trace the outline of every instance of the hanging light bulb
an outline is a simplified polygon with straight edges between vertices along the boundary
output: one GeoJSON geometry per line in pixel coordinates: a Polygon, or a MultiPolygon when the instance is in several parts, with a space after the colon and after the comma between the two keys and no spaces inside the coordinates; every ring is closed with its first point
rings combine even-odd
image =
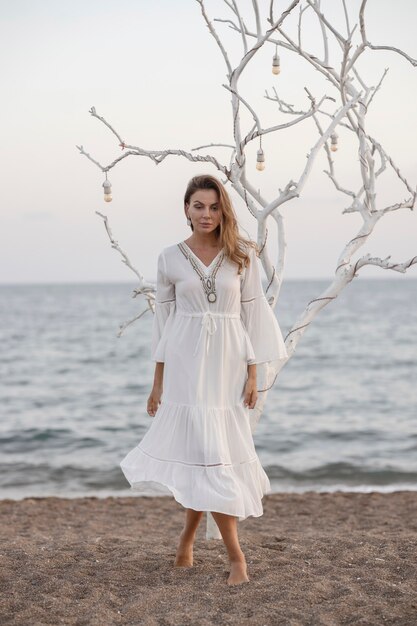
{"type": "Polygon", "coordinates": [[[264,153],[262,148],[261,146],[257,152],[257,156],[256,169],[260,171],[263,171],[265,168],[265,158],[264,153]]]}
{"type": "Polygon", "coordinates": [[[275,53],[273,57],[272,64],[272,73],[276,75],[280,74],[280,58],[278,54],[278,49],[277,44],[275,48],[275,53]]]}
{"type": "Polygon", "coordinates": [[[330,150],[334,152],[338,150],[338,135],[334,132],[333,132],[330,137],[331,139],[331,143],[330,150]]]}
{"type": "Polygon", "coordinates": [[[280,74],[280,58],[278,54],[276,54],[273,56],[272,65],[272,73],[276,75],[280,74]]]}
{"type": "Polygon", "coordinates": [[[104,201],[106,202],[110,202],[112,201],[111,184],[109,180],[108,181],[106,176],[106,179],[103,184],[104,192],[104,201]]]}

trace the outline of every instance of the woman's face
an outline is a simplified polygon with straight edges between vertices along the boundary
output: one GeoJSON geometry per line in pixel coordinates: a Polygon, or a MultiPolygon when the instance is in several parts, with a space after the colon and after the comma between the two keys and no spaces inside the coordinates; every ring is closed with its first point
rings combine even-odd
{"type": "Polygon", "coordinates": [[[194,192],[190,198],[189,204],[185,204],[185,214],[190,217],[195,233],[206,234],[214,231],[220,223],[221,219],[221,210],[218,195],[216,191],[212,189],[202,189],[194,192]]]}

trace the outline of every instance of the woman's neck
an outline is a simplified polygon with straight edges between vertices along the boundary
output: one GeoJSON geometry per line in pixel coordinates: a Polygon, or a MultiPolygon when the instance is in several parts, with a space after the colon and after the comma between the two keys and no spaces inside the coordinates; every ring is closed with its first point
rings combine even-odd
{"type": "Polygon", "coordinates": [[[219,243],[219,237],[215,235],[210,234],[204,235],[197,235],[193,233],[188,240],[193,246],[204,249],[205,248],[209,248],[218,247],[219,243]]]}

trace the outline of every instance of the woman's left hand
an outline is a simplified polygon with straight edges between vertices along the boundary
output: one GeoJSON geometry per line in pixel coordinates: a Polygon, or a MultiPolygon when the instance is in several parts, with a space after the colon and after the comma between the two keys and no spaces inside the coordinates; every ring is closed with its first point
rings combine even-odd
{"type": "Polygon", "coordinates": [[[246,382],[244,390],[244,399],[243,401],[244,405],[251,409],[253,409],[256,403],[258,396],[256,380],[256,377],[249,377],[246,382]]]}

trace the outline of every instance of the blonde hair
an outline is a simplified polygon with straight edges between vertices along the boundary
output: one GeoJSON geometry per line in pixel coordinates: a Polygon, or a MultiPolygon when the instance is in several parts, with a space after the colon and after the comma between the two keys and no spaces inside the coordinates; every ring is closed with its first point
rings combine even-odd
{"type": "Polygon", "coordinates": [[[214,176],[204,174],[195,176],[188,183],[184,198],[184,205],[189,204],[191,196],[198,190],[205,189],[212,189],[217,192],[218,200],[221,211],[221,221],[217,229],[217,234],[220,244],[224,249],[226,256],[238,265],[238,274],[242,273],[244,267],[248,266],[250,262],[249,249],[251,247],[255,248],[257,254],[259,254],[257,243],[243,237],[239,234],[237,218],[228,193],[223,184],[214,176]]]}

